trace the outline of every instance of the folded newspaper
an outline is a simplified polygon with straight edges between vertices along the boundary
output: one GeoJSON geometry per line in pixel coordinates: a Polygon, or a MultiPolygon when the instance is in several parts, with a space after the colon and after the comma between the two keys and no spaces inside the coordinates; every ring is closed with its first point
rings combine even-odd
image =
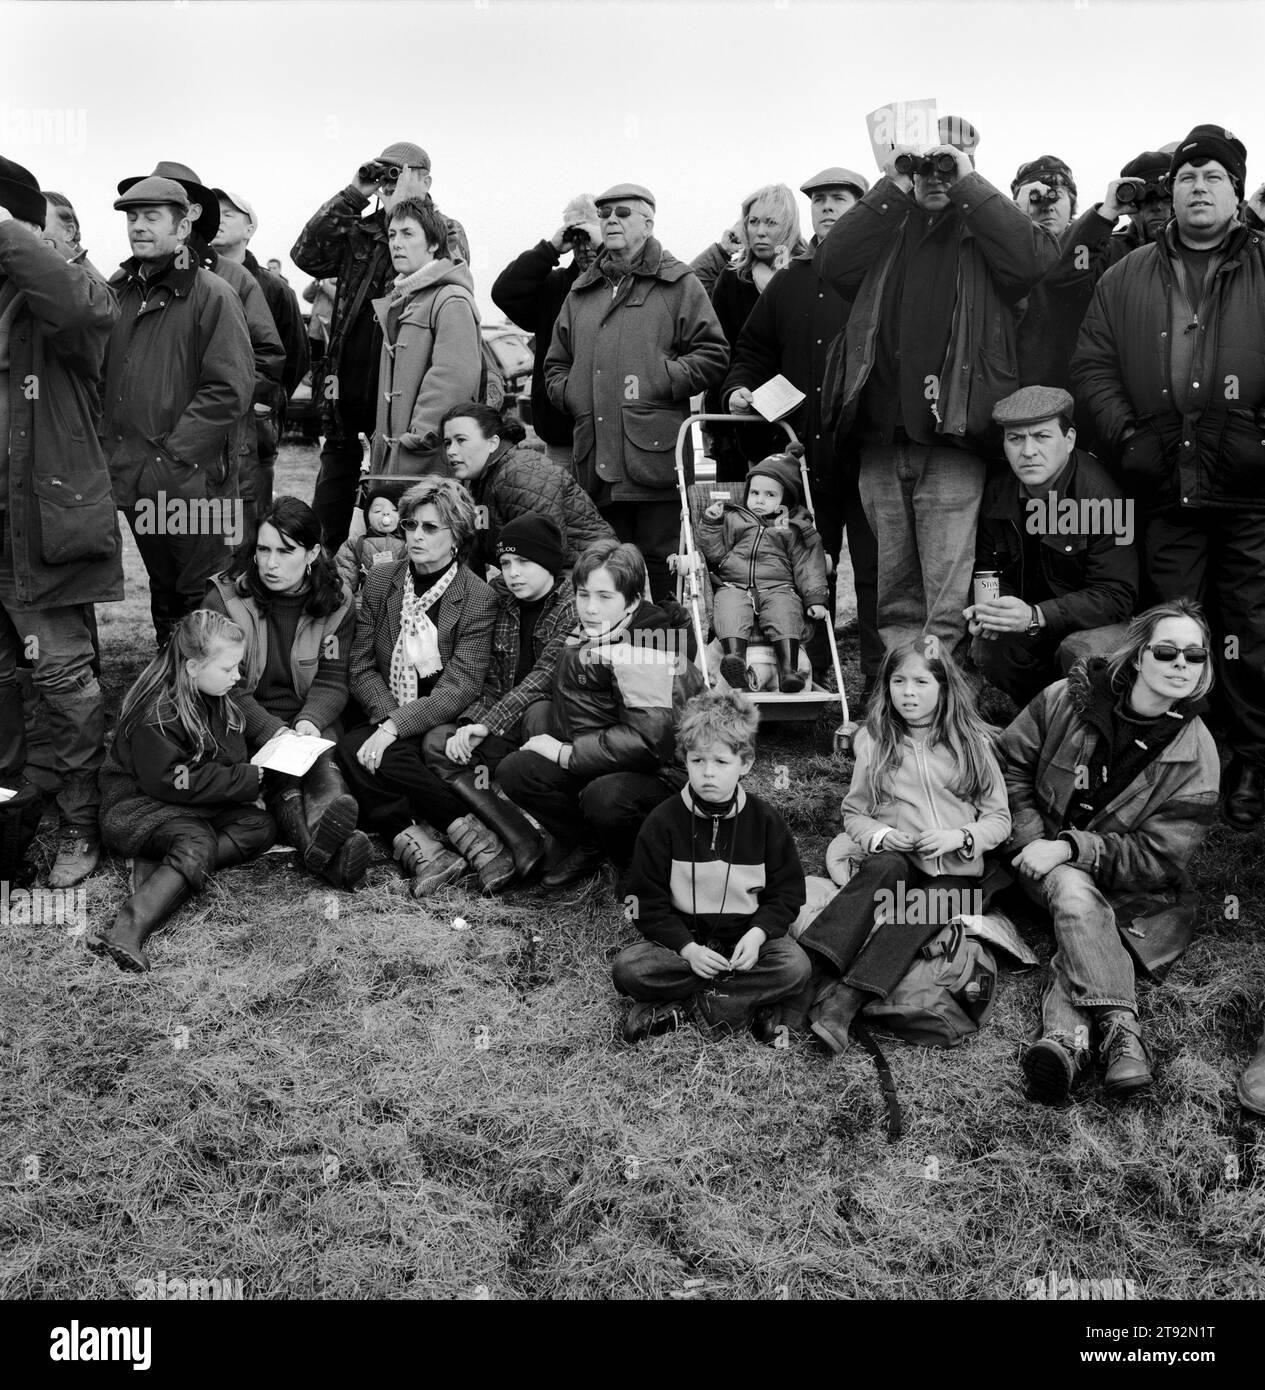
{"type": "Polygon", "coordinates": [[[324,750],[334,746],[335,741],[311,735],[301,735],[291,730],[287,729],[280,732],[259,749],[251,760],[252,764],[270,770],[294,776],[302,776],[309,770],[324,750]]]}

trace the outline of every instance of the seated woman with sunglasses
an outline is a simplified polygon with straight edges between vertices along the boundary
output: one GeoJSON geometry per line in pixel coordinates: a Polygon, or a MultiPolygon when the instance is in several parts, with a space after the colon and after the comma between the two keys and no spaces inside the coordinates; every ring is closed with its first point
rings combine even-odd
{"type": "Polygon", "coordinates": [[[375,566],[366,577],[350,660],[350,690],[367,715],[368,723],[350,732],[339,742],[337,756],[359,804],[362,823],[381,833],[412,882],[412,893],[420,897],[476,868],[485,889],[513,875],[513,858],[492,831],[468,813],[460,798],[423,761],[423,739],[434,727],[454,722],[481,694],[490,660],[496,601],[491,588],[461,563],[475,536],[476,514],[466,489],[450,478],[430,478],[412,486],[399,501],[407,557],[393,564],[375,566]],[[444,847],[431,824],[444,827],[453,850],[444,847]]]}
{"type": "Polygon", "coordinates": [[[1013,823],[1008,846],[1025,890],[1052,915],[1056,947],[1042,1004],[1043,1036],[1026,1053],[1022,1064],[1033,1098],[1051,1105],[1065,1104],[1097,1041],[1107,1096],[1124,1097],[1149,1087],[1152,1077],[1138,1016],[1134,959],[1151,975],[1171,963],[1193,934],[1194,910],[1188,899],[1186,867],[1216,817],[1220,767],[1214,740],[1198,715],[1213,681],[1208,625],[1198,604],[1181,598],[1155,606],[1132,621],[1121,646],[1109,658],[1092,657],[1036,697],[1004,733],[999,746],[1013,823]]]}

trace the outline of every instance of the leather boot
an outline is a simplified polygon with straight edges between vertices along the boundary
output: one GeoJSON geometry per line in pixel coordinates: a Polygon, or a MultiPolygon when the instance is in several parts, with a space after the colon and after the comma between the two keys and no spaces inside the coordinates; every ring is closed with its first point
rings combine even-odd
{"type": "Polygon", "coordinates": [[[773,643],[776,656],[780,691],[784,693],[798,693],[804,689],[805,681],[798,668],[799,642],[794,639],[776,639],[773,643]]]}
{"type": "Polygon", "coordinates": [[[110,928],[89,941],[89,945],[98,953],[105,951],[125,971],[140,973],[150,971],[150,962],[143,946],[153,931],[163,924],[190,895],[192,891],[188,882],[180,872],[160,862],[137,891],[124,903],[110,928]]]}
{"type": "Polygon", "coordinates": [[[825,1043],[828,1048],[837,1055],[844,1053],[849,1045],[849,1031],[855,1017],[869,1000],[872,995],[855,987],[838,982],[825,993],[813,1007],[810,1015],[812,1032],[825,1043]]]}
{"type": "Polygon", "coordinates": [[[1263,1030],[1255,1056],[1238,1079],[1236,1087],[1238,1098],[1243,1108],[1255,1114],[1265,1116],[1265,1032],[1263,1030]]]}
{"type": "Polygon", "coordinates": [[[339,770],[327,749],[303,778],[302,793],[310,842],[304,853],[304,864],[314,872],[321,873],[357,828],[359,809],[355,798],[350,794],[339,770]]]}
{"type": "Polygon", "coordinates": [[[1147,1052],[1143,1043],[1140,1023],[1136,1015],[1128,1010],[1102,1010],[1097,1017],[1101,1032],[1100,1057],[1106,1069],[1104,1076],[1104,1089],[1111,1097],[1125,1097],[1150,1086],[1152,1079],[1147,1052]]]}
{"type": "Polygon", "coordinates": [[[276,821],[281,838],[297,850],[301,859],[305,859],[306,852],[312,842],[304,808],[302,791],[296,787],[291,787],[279,796],[269,799],[268,808],[276,821]]]}
{"type": "Polygon", "coordinates": [[[744,691],[748,690],[748,681],[746,656],[747,640],[739,638],[723,638],[721,641],[724,654],[720,664],[720,676],[732,688],[744,691]]]}
{"type": "Polygon", "coordinates": [[[490,895],[501,892],[515,877],[514,859],[495,833],[473,815],[467,815],[452,822],[447,828],[447,836],[454,849],[477,871],[482,891],[490,895]]]}
{"type": "Polygon", "coordinates": [[[399,862],[404,873],[412,879],[411,892],[414,897],[421,897],[460,878],[469,868],[465,860],[458,855],[444,848],[431,828],[421,823],[415,823],[396,835],[392,843],[393,857],[399,862]]]}
{"type": "Polygon", "coordinates": [[[1242,759],[1236,755],[1228,766],[1226,772],[1226,793],[1223,808],[1224,819],[1236,830],[1250,831],[1258,827],[1265,812],[1265,768],[1242,759]]]}
{"type": "Polygon", "coordinates": [[[544,839],[517,806],[500,796],[490,787],[479,787],[475,771],[466,768],[448,783],[481,822],[493,830],[513,857],[517,878],[526,880],[541,863],[545,853],[544,839]]]}

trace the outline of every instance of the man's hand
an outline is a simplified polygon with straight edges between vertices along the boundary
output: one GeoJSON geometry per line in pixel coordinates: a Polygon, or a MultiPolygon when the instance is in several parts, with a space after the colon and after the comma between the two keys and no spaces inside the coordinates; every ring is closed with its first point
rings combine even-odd
{"type": "Polygon", "coordinates": [[[807,609],[807,614],[811,619],[825,621],[829,616],[829,612],[825,606],[820,604],[812,604],[807,609]]]}
{"type": "Polygon", "coordinates": [[[957,169],[954,178],[960,178],[974,172],[974,167],[968,154],[954,146],[943,144],[930,149],[924,157],[933,158],[941,154],[948,154],[954,157],[957,163],[957,169]]]}
{"type": "Polygon", "coordinates": [[[561,750],[570,745],[564,745],[562,741],[549,734],[537,734],[528,739],[522,746],[522,751],[535,753],[553,763],[560,765],[561,750]]]}
{"type": "Polygon", "coordinates": [[[489,730],[487,725],[476,723],[460,727],[447,741],[445,747],[445,755],[450,761],[463,765],[468,763],[474,749],[488,736],[489,730]]]}
{"type": "Polygon", "coordinates": [[[1074,854],[1073,848],[1067,841],[1039,839],[1028,843],[1012,860],[1012,866],[1025,877],[1034,880],[1041,880],[1051,869],[1072,859],[1074,854]]]}
{"type": "Polygon", "coordinates": [[[899,173],[896,169],[896,159],[902,155],[909,155],[916,166],[920,159],[920,155],[913,146],[905,145],[898,145],[894,147],[883,166],[883,172],[907,193],[912,191],[913,185],[913,176],[899,173]]]}
{"type": "Polygon", "coordinates": [[[302,736],[321,737],[320,730],[311,720],[303,719],[296,722],[294,726],[294,732],[302,736]]]}
{"type": "Polygon", "coordinates": [[[985,631],[976,616],[976,607],[972,605],[963,610],[963,615],[967,620],[968,632],[973,637],[982,637],[989,640],[997,640],[999,634],[994,631],[985,631]]]}
{"type": "Polygon", "coordinates": [[[369,181],[361,178],[360,167],[374,167],[379,163],[374,157],[365,161],[357,169],[351,183],[357,190],[367,197],[373,196],[379,190],[381,179],[369,181]]]}
{"type": "Polygon", "coordinates": [[[1027,215],[1031,205],[1030,195],[1034,192],[1043,195],[1049,192],[1049,186],[1039,181],[1035,181],[1022,185],[1013,196],[1016,206],[1027,215]]]}
{"type": "Polygon", "coordinates": [[[1026,632],[1035,611],[1033,607],[1017,597],[1004,596],[974,605],[964,612],[972,623],[977,624],[984,636],[995,636],[1000,634],[1026,632]]]}
{"type": "Polygon", "coordinates": [[[398,735],[384,728],[380,727],[363,743],[357,753],[357,761],[371,774],[376,774],[380,767],[383,753],[396,739],[398,735]]]}
{"type": "Polygon", "coordinates": [[[680,950],[679,954],[686,960],[695,974],[704,979],[712,979],[722,973],[728,972],[731,968],[730,961],[717,952],[696,942],[690,942],[680,950]]]}
{"type": "Polygon", "coordinates": [[[1125,185],[1136,186],[1137,181],[1129,178],[1118,178],[1108,182],[1106,195],[1099,210],[1101,216],[1108,220],[1117,221],[1120,217],[1138,211],[1139,203],[1123,204],[1118,201],[1118,190],[1125,185]]]}
{"type": "Polygon", "coordinates": [[[728,403],[729,413],[738,414],[744,414],[753,413],[752,395],[751,391],[744,387],[740,387],[731,393],[728,403]]]}
{"type": "Polygon", "coordinates": [[[914,852],[924,857],[933,858],[964,848],[965,840],[960,829],[937,829],[923,832],[914,843],[914,852]]]}
{"type": "Polygon", "coordinates": [[[746,971],[751,969],[757,961],[760,950],[767,940],[767,935],[761,927],[752,927],[740,938],[733,951],[730,961],[730,968],[736,971],[746,971]]]}

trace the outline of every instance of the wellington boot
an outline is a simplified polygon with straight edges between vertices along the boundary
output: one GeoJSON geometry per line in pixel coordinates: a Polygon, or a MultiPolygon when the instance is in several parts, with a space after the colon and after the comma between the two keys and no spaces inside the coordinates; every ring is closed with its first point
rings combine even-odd
{"type": "Polygon", "coordinates": [[[799,642],[794,639],[778,639],[773,643],[777,662],[779,688],[782,693],[798,693],[804,689],[805,681],[798,668],[799,642]]]}
{"type": "Polygon", "coordinates": [[[192,890],[183,875],[166,864],[157,864],[140,889],[124,903],[111,927],[97,938],[98,948],[108,953],[123,970],[137,973],[150,971],[150,962],[143,945],[154,930],[163,924],[190,895],[192,890]]]}
{"type": "Polygon", "coordinates": [[[527,879],[539,866],[545,854],[544,838],[517,806],[496,794],[490,787],[479,787],[476,773],[468,768],[449,782],[450,786],[481,822],[493,830],[513,857],[516,875],[521,880],[527,879]]]}
{"type": "Polygon", "coordinates": [[[355,798],[350,794],[339,770],[327,752],[320,757],[303,779],[302,790],[305,817],[310,841],[304,852],[304,862],[311,871],[320,873],[357,828],[359,809],[355,798]]]}
{"type": "Polygon", "coordinates": [[[748,689],[747,663],[746,658],[747,640],[739,638],[723,638],[722,645],[724,654],[720,664],[720,673],[723,680],[732,688],[744,691],[748,689]]]}
{"type": "Polygon", "coordinates": [[[828,1048],[837,1055],[843,1054],[849,1046],[849,1031],[856,1016],[872,996],[864,991],[840,982],[828,989],[813,1007],[810,1014],[812,1032],[825,1043],[828,1048]]]}

